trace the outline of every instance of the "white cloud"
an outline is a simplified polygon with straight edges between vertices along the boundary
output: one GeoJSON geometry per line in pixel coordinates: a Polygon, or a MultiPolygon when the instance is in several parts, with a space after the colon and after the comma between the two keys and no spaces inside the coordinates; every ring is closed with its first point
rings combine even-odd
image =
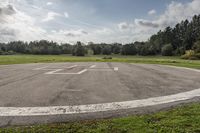
{"type": "Polygon", "coordinates": [[[121,30],[125,30],[131,27],[130,26],[127,22],[123,22],[118,24],[118,28],[121,30]]]}
{"type": "Polygon", "coordinates": [[[77,29],[79,30],[61,30],[57,33],[63,35],[65,35],[67,37],[78,37],[83,35],[87,35],[88,33],[88,32],[82,29],[77,29]]]}
{"type": "Polygon", "coordinates": [[[151,27],[155,28],[159,27],[159,24],[158,24],[154,22],[142,19],[135,19],[135,23],[136,25],[140,25],[146,27],[151,27]]]}
{"type": "MultiPolygon", "coordinates": [[[[177,23],[183,20],[187,19],[191,20],[192,16],[196,14],[200,14],[200,0],[193,0],[190,2],[185,3],[177,2],[172,2],[167,6],[165,11],[161,15],[157,14],[152,10],[147,13],[150,15],[156,14],[156,16],[149,19],[141,18],[137,18],[132,21],[122,21],[122,23],[117,24],[113,24],[109,27],[96,25],[85,22],[82,22],[85,20],[73,20],[74,23],[68,23],[61,20],[65,19],[60,19],[54,23],[41,23],[59,19],[57,17],[62,17],[69,18],[69,14],[67,12],[59,13],[54,12],[47,9],[40,8],[38,4],[31,3],[30,1],[25,0],[21,0],[21,3],[10,4],[7,2],[0,2],[0,41],[24,40],[27,41],[35,40],[46,39],[52,40],[60,42],[74,42],[79,40],[85,42],[89,41],[98,42],[121,42],[140,41],[144,41],[148,39],[151,35],[155,33],[159,30],[164,28],[167,26],[173,26],[177,23]]],[[[51,5],[50,3],[46,5],[51,5]]]]}
{"type": "Polygon", "coordinates": [[[150,12],[149,10],[148,15],[152,15],[156,14],[156,10],[154,9],[150,10],[150,12]]]}
{"type": "Polygon", "coordinates": [[[97,29],[93,31],[94,34],[98,34],[107,35],[112,34],[114,32],[110,29],[106,28],[100,28],[102,29],[97,29]]]}
{"type": "Polygon", "coordinates": [[[54,18],[62,15],[60,14],[55,12],[49,11],[51,12],[48,12],[47,16],[41,21],[46,22],[56,19],[54,18]]]}
{"type": "MultiPolygon", "coordinates": [[[[173,26],[183,20],[188,19],[190,20],[195,14],[200,14],[200,1],[198,0],[194,0],[191,2],[185,3],[185,4],[178,2],[171,2],[167,7],[167,8],[163,14],[162,14],[156,19],[152,21],[148,20],[142,21],[140,22],[149,22],[149,27],[155,28],[158,27],[154,25],[159,25],[160,28],[163,28],[167,26],[173,26]]],[[[143,25],[143,23],[140,24],[143,25]]],[[[145,26],[147,26],[146,24],[145,26]]]]}
{"type": "MultiPolygon", "coordinates": [[[[146,40],[153,34],[154,34],[160,30],[164,29],[165,27],[169,26],[173,27],[176,24],[186,19],[191,20],[191,18],[195,15],[196,15],[200,14],[200,0],[192,0],[192,1],[187,3],[175,2],[171,2],[167,7],[163,14],[162,14],[158,16],[152,20],[142,19],[135,19],[134,22],[123,22],[119,24],[118,25],[119,29],[127,29],[127,27],[130,31],[129,34],[132,34],[133,38],[135,38],[135,42],[137,40],[142,40],[142,39],[146,40]]],[[[147,13],[151,15],[156,13],[156,12],[152,10],[147,13]]],[[[125,35],[126,34],[128,33],[124,31],[125,35]]]]}
{"type": "Polygon", "coordinates": [[[64,12],[64,16],[67,18],[69,18],[69,14],[66,12],[64,12]]]}
{"type": "Polygon", "coordinates": [[[52,2],[49,2],[45,3],[49,6],[54,4],[52,2]]]}
{"type": "Polygon", "coordinates": [[[1,10],[0,17],[1,18],[0,21],[1,25],[0,28],[0,41],[4,42],[16,40],[25,40],[29,41],[32,40],[36,40],[45,34],[46,32],[45,30],[35,25],[35,19],[30,16],[29,16],[23,12],[19,11],[14,7],[10,5],[6,6],[1,6],[0,9],[1,10]]]}

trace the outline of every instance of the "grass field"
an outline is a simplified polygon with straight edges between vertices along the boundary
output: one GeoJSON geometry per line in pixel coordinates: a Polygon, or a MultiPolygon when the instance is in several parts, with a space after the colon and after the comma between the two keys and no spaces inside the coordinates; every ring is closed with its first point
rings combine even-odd
{"type": "MultiPolygon", "coordinates": [[[[194,104],[185,106],[181,106],[174,109],[168,111],[164,111],[153,114],[143,115],[137,115],[120,118],[118,118],[103,120],[85,121],[70,123],[63,123],[43,125],[28,126],[12,127],[1,128],[0,133],[9,132],[20,132],[18,133],[25,132],[31,132],[46,133],[50,132],[54,133],[58,132],[75,133],[73,132],[86,133],[132,133],[147,133],[145,132],[152,133],[171,133],[169,132],[176,133],[182,133],[187,132],[196,133],[200,133],[200,106],[199,102],[194,104]]],[[[79,57],[75,57],[64,55],[60,55],[56,56],[52,55],[13,55],[9,56],[0,56],[0,65],[13,64],[33,63],[48,62],[107,62],[117,62],[138,63],[159,64],[179,66],[185,67],[196,68],[200,69],[200,61],[196,61],[186,60],[180,59],[180,57],[172,57],[150,56],[146,57],[136,56],[113,56],[113,60],[107,60],[103,59],[102,60],[103,56],[93,56],[79,57]]]]}
{"type": "Polygon", "coordinates": [[[194,104],[186,106],[178,107],[169,111],[165,111],[154,114],[144,115],[132,116],[121,118],[102,120],[89,121],[69,123],[41,125],[33,126],[12,127],[4,128],[0,129],[0,133],[10,132],[10,133],[14,132],[21,133],[21,132],[26,133],[30,133],[34,132],[41,133],[76,133],[199,133],[200,131],[200,104],[194,104]]]}
{"type": "Polygon", "coordinates": [[[181,57],[173,57],[153,56],[119,56],[115,55],[111,57],[113,57],[113,59],[103,59],[104,56],[91,56],[81,57],[77,57],[66,55],[9,55],[5,56],[0,56],[0,65],[15,64],[34,63],[48,62],[46,63],[55,62],[118,62],[137,63],[157,64],[159,64],[170,65],[188,67],[193,68],[199,68],[200,70],[200,60],[184,60],[179,58],[181,57]]]}

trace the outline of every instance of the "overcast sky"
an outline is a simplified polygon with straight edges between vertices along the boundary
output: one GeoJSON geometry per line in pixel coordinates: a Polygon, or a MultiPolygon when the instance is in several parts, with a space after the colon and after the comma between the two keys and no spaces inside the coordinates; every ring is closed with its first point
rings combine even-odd
{"type": "Polygon", "coordinates": [[[167,0],[0,0],[0,42],[6,42],[16,40],[28,41],[45,39],[60,42],[66,42],[73,43],[77,41],[90,42],[106,42],[110,43],[115,42],[127,43],[137,41],[145,41],[153,34],[167,26],[173,26],[182,20],[186,19],[190,20],[193,15],[200,14],[200,0],[173,0],[175,1],[167,0]]]}

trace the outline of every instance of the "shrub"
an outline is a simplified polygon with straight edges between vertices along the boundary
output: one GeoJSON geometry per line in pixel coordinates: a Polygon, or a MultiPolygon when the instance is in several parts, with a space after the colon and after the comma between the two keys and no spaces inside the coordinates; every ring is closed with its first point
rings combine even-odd
{"type": "Polygon", "coordinates": [[[196,57],[199,59],[200,59],[200,53],[196,53],[195,56],[196,57]]]}
{"type": "Polygon", "coordinates": [[[0,51],[0,55],[3,55],[3,51],[1,49],[0,51]]]}
{"type": "Polygon", "coordinates": [[[193,48],[193,49],[196,53],[200,53],[200,40],[196,42],[195,41],[193,48]]]}
{"type": "Polygon", "coordinates": [[[167,44],[163,46],[161,52],[163,56],[172,56],[173,54],[173,46],[171,44],[167,44]]]}
{"type": "Polygon", "coordinates": [[[182,59],[193,59],[191,58],[195,57],[195,51],[193,50],[187,50],[184,55],[181,56],[182,59]]]}
{"type": "Polygon", "coordinates": [[[113,58],[109,56],[107,57],[103,57],[103,59],[111,59],[113,58]]]}

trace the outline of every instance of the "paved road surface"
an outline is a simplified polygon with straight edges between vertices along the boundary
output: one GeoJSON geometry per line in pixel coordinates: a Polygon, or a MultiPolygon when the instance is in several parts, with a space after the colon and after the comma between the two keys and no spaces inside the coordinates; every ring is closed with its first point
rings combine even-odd
{"type": "Polygon", "coordinates": [[[0,66],[0,125],[1,126],[17,124],[27,124],[40,123],[59,122],[83,119],[102,118],[116,116],[123,114],[133,114],[131,113],[154,111],[184,102],[192,101],[190,100],[180,100],[176,102],[170,102],[166,104],[135,109],[119,110],[112,110],[104,112],[97,112],[80,114],[68,115],[25,116],[1,115],[10,107],[16,107],[19,109],[22,107],[39,107],[62,106],[68,106],[85,105],[116,102],[140,100],[146,99],[154,97],[168,96],[195,90],[200,88],[200,72],[191,70],[170,67],[166,66],[137,64],[117,63],[41,63],[37,64],[10,65],[4,66],[0,66]]]}

